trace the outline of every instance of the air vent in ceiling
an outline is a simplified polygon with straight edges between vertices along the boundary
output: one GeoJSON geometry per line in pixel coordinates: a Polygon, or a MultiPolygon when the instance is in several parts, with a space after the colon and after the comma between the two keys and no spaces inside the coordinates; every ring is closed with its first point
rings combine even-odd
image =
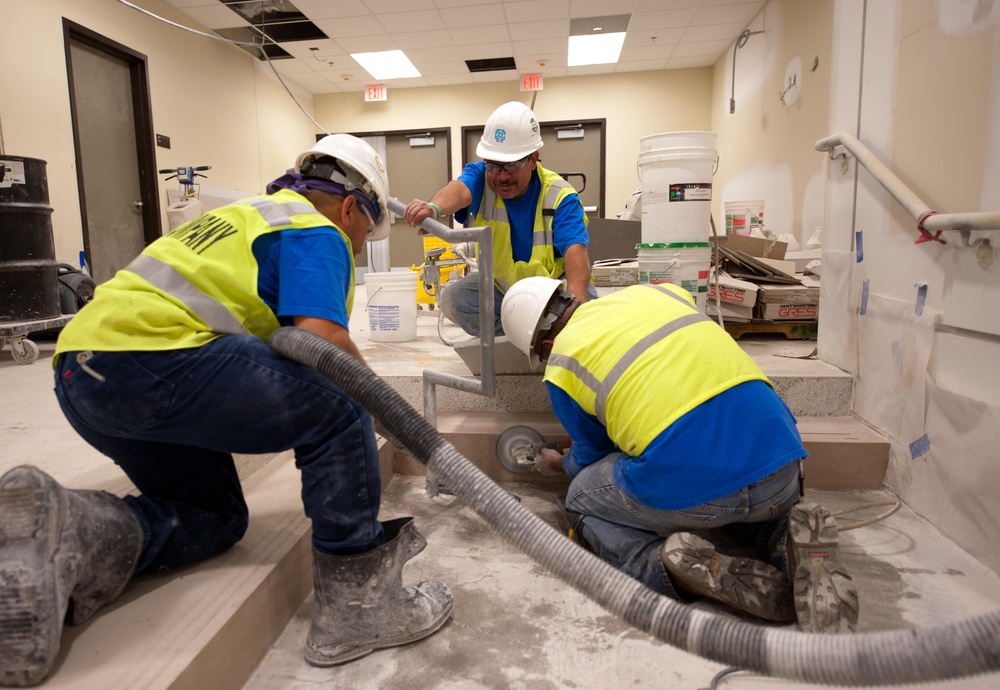
{"type": "Polygon", "coordinates": [[[516,68],[514,57],[504,57],[502,58],[496,58],[473,60],[465,60],[468,70],[473,73],[480,72],[515,70],[516,68]]]}

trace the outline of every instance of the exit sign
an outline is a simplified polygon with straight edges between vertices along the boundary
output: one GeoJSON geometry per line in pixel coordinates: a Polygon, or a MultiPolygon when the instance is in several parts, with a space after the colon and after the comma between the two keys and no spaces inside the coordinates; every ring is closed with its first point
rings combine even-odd
{"type": "Polygon", "coordinates": [[[370,85],[366,87],[364,102],[387,101],[387,88],[383,85],[370,85]]]}
{"type": "Polygon", "coordinates": [[[543,89],[543,80],[542,75],[522,75],[520,89],[522,91],[539,91],[543,89]]]}

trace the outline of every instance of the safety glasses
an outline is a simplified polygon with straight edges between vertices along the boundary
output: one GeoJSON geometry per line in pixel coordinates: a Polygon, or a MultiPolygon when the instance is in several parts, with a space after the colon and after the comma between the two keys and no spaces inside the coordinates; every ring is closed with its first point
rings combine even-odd
{"type": "Polygon", "coordinates": [[[512,174],[517,172],[524,168],[532,156],[529,154],[521,159],[504,163],[499,163],[491,161],[484,161],[486,172],[490,174],[497,174],[503,171],[512,174]]]}

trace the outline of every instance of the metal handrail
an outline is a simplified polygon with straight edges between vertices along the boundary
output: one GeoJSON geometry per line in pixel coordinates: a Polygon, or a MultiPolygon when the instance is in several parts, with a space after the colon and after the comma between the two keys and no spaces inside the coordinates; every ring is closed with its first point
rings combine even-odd
{"type": "MultiPolygon", "coordinates": [[[[436,429],[437,403],[436,386],[441,385],[491,398],[496,395],[495,326],[493,252],[492,230],[489,226],[455,229],[428,217],[418,225],[423,230],[450,243],[473,241],[478,243],[479,313],[481,360],[480,377],[465,377],[438,371],[424,370],[422,382],[424,405],[423,413],[426,421],[436,429]]],[[[400,216],[404,214],[406,205],[397,199],[390,196],[386,203],[390,212],[400,216]]],[[[438,495],[439,487],[437,481],[428,474],[428,493],[432,496],[438,495]]]]}
{"type": "Polygon", "coordinates": [[[969,239],[971,231],[992,231],[1000,229],[1000,212],[949,213],[936,213],[911,190],[867,147],[852,135],[845,131],[816,141],[815,148],[820,151],[829,151],[832,159],[842,158],[842,171],[846,172],[844,154],[834,155],[833,151],[838,144],[848,151],[904,208],[917,222],[917,228],[928,239],[936,239],[941,232],[956,231],[961,234],[964,246],[981,248],[981,263],[987,251],[992,259],[992,244],[989,238],[983,236],[970,244],[969,239]]]}

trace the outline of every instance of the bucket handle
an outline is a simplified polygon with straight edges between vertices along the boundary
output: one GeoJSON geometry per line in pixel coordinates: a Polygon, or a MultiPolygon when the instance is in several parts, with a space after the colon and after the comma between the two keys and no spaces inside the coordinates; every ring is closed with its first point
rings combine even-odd
{"type": "Polygon", "coordinates": [[[365,306],[365,311],[367,312],[371,302],[384,287],[380,285],[377,289],[373,294],[369,296],[365,306]]]}
{"type": "MultiPolygon", "coordinates": [[[[718,170],[721,158],[721,156],[717,153],[716,153],[712,175],[714,177],[718,170]]],[[[639,180],[641,186],[641,172],[638,159],[636,165],[637,177],[639,180]]]]}

